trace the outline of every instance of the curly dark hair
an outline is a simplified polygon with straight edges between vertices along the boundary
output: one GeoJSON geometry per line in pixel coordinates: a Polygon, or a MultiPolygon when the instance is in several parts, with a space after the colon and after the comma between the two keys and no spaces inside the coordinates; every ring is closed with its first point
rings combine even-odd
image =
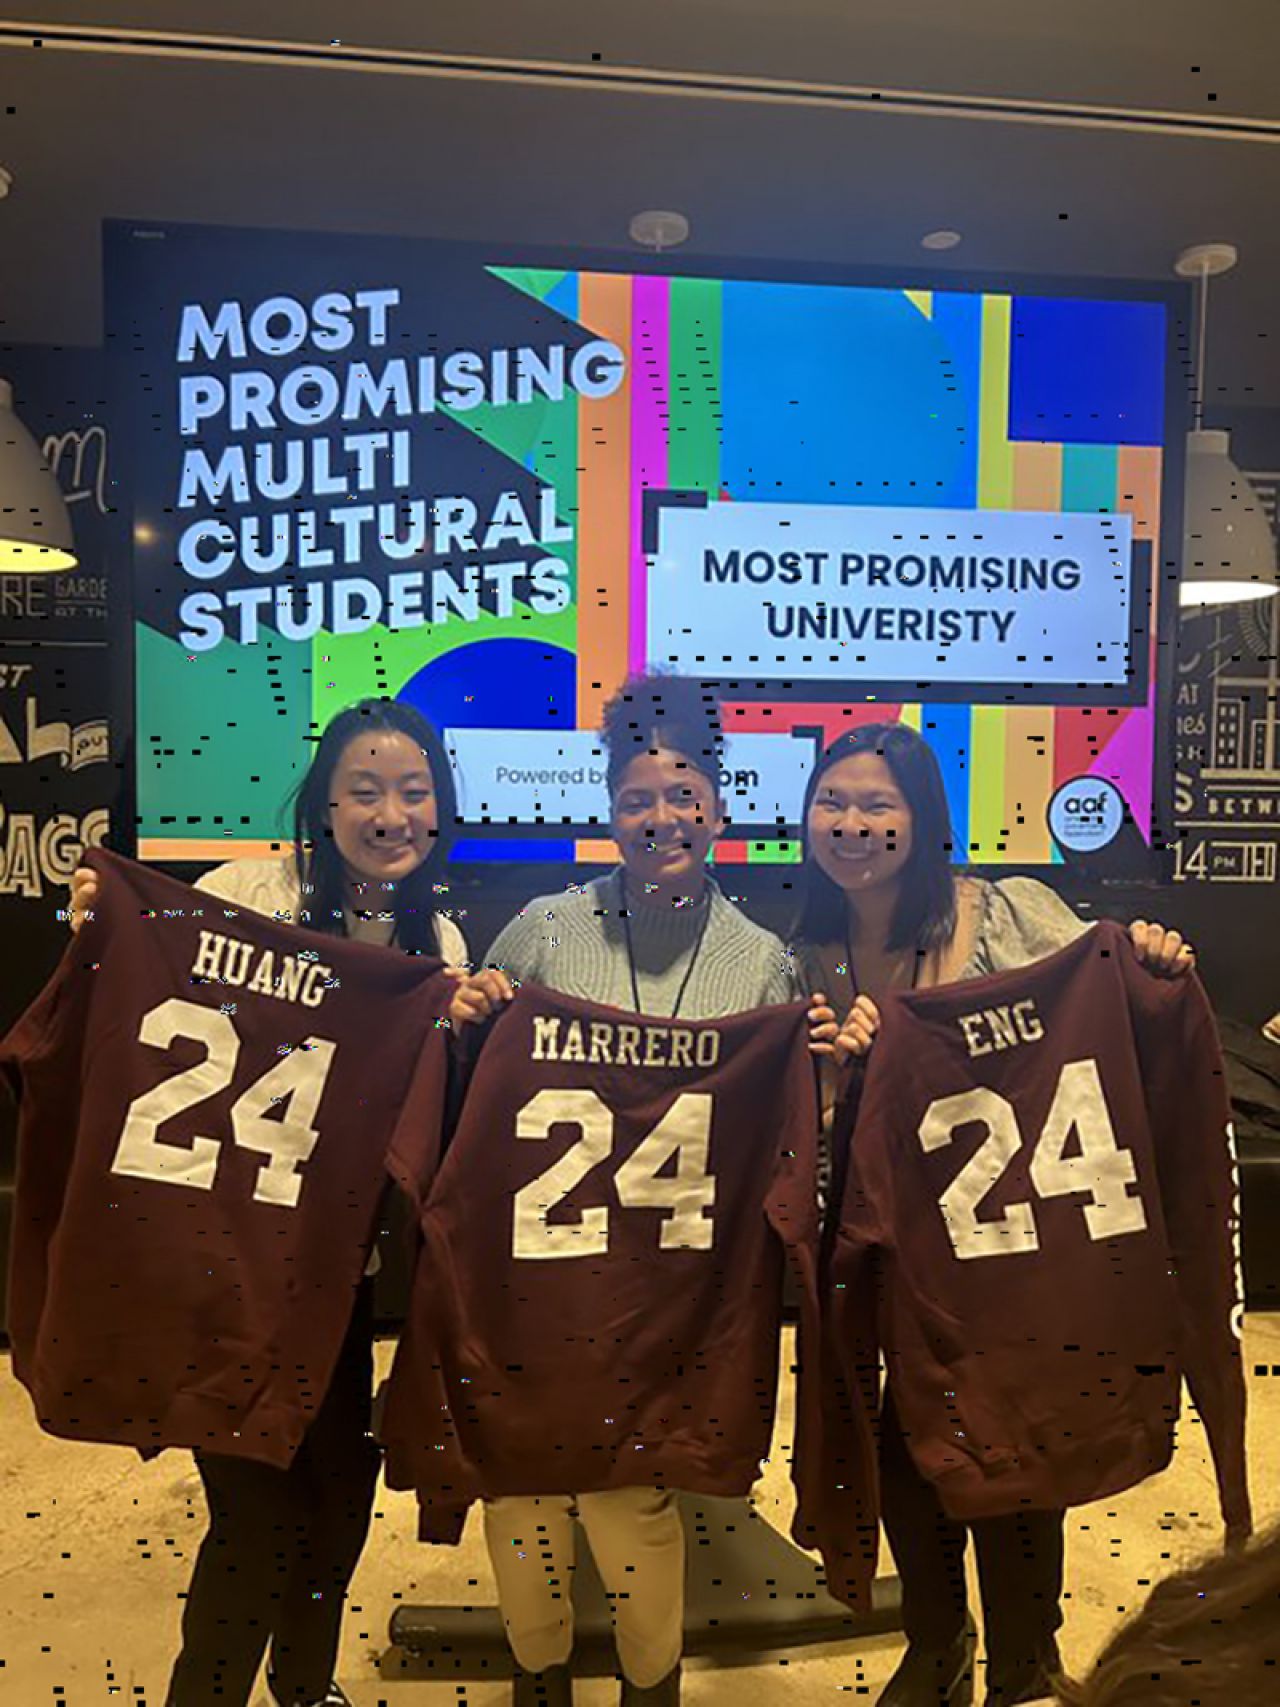
{"type": "Polygon", "coordinates": [[[658,747],[678,753],[709,781],[718,800],[725,748],[719,699],[711,689],[691,678],[654,673],[629,677],[604,709],[601,734],[607,753],[606,781],[611,800],[615,795],[622,775],[633,759],[658,747]]]}
{"type": "Polygon", "coordinates": [[[1087,1677],[1082,1682],[1059,1681],[1056,1692],[1062,1707],[1273,1707],[1280,1698],[1280,1528],[1279,1524],[1247,1548],[1212,1557],[1157,1584],[1143,1607],[1112,1636],[1087,1677]]]}

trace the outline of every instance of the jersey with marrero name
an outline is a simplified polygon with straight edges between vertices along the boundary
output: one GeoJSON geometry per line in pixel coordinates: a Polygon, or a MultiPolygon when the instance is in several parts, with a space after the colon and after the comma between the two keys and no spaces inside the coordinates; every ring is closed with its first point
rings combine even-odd
{"type": "Polygon", "coordinates": [[[1060,953],[1016,972],[888,1000],[858,1107],[829,1297],[846,1372],[863,1396],[881,1355],[912,1456],[953,1516],[963,1519],[1070,1506],[1114,1494],[1165,1467],[1171,1455],[1184,1377],[1212,1448],[1223,1515],[1229,1531],[1248,1530],[1235,1171],[1226,1090],[1212,1013],[1196,977],[1159,978],[1142,969],[1122,928],[1105,922],[1060,953]]]}
{"type": "MultiPolygon", "coordinates": [[[[715,1021],[684,1022],[624,1013],[525,983],[483,1044],[445,1160],[421,1211],[423,1241],[407,1328],[393,1368],[382,1429],[389,1485],[418,1490],[425,1537],[454,1540],[465,1508],[475,1498],[658,1485],[723,1496],[747,1494],[769,1449],[776,1400],[783,1265],[792,1264],[801,1311],[800,1410],[810,1419],[805,1441],[817,1445],[816,1268],[818,1237],[815,1082],[802,1004],[769,1007],[715,1021]]],[[[805,1487],[800,1537],[812,1545],[821,1502],[805,1487]]],[[[814,1455],[795,1467],[800,1487],[814,1455]]]]}
{"type": "Polygon", "coordinates": [[[452,987],[437,963],[298,929],[231,906],[100,849],[86,856],[100,880],[100,899],[45,989],[0,1046],[0,1065],[19,1098],[19,1149],[9,1288],[9,1325],[15,1372],[31,1394],[41,1426],[57,1435],[157,1449],[182,1445],[288,1465],[327,1389],[369,1254],[393,1136],[400,1169],[428,1176],[439,1139],[446,1060],[441,1018],[452,987]]]}

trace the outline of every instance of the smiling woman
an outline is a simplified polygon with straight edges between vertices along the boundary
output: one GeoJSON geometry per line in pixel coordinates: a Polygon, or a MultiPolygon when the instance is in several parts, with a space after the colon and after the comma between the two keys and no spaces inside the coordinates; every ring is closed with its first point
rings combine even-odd
{"type": "MultiPolygon", "coordinates": [[[[805,862],[793,938],[798,975],[804,990],[848,1015],[821,1069],[826,1134],[849,1060],[874,1048],[882,1004],[897,992],[960,981],[1030,964],[1073,942],[1087,927],[1052,889],[1027,878],[994,882],[955,871],[956,848],[941,769],[927,741],[905,724],[870,723],[843,734],[827,749],[810,778],[804,805],[805,862]]],[[[897,1418],[891,1386],[885,1384],[879,1442],[883,1521],[901,1580],[907,1652],[880,1698],[881,1707],[971,1707],[974,1645],[965,1585],[964,1553],[971,1533],[978,1560],[987,1663],[987,1703],[1021,1703],[1045,1694],[1057,1669],[1064,1561],[1062,1512],[1032,1511],[962,1523],[945,1514],[935,1487],[919,1471],[897,1418]]],[[[1137,957],[1155,973],[1177,975],[1189,971],[1193,957],[1176,933],[1139,923],[1130,930],[1137,957]]],[[[1038,1023],[1029,1014],[975,1014],[964,1036],[971,1056],[987,1052],[994,1032],[1035,1041],[1038,1023]]],[[[833,1194],[839,1198],[849,1156],[830,1156],[833,1194]]]]}
{"type": "Polygon", "coordinates": [[[393,940],[410,952],[447,952],[433,907],[433,883],[445,858],[456,812],[451,768],[436,729],[412,707],[392,701],[366,701],[337,715],[326,728],[294,802],[296,872],[303,899],[303,921],[320,930],[342,929],[347,920],[347,933],[393,940]],[[376,918],[382,929],[369,930],[376,918]]]}
{"type": "MultiPolygon", "coordinates": [[[[488,968],[459,984],[449,1016],[458,1028],[484,1021],[512,996],[512,979],[536,981],[564,994],[658,1019],[714,1019],[791,999],[795,989],[780,941],[742,916],[707,874],[706,857],[725,820],[719,791],[724,747],[716,696],[688,678],[652,676],[630,679],[606,708],[604,723],[611,830],[622,858],[617,871],[563,895],[539,896],[501,932],[490,951],[488,968]]],[[[671,1490],[647,1485],[576,1494],[571,1489],[485,1502],[485,1529],[507,1633],[519,1667],[513,1696],[516,1707],[566,1707],[571,1700],[572,1604],[556,1588],[573,1567],[572,1509],[578,1514],[615,1607],[623,1707],[674,1707],[680,1698],[685,1537],[671,1490]],[[541,1537],[537,1553],[520,1538],[534,1531],[541,1537]]],[[[690,1034],[671,1024],[615,1024],[610,1018],[581,1033],[541,1034],[547,1058],[598,1059],[661,1070],[688,1052],[690,1034]]]]}
{"type": "MultiPolygon", "coordinates": [[[[182,1644],[167,1696],[169,1707],[200,1707],[247,1701],[265,1649],[272,1699],[281,1703],[348,1700],[333,1683],[344,1597],[368,1532],[380,1455],[371,1438],[373,1316],[370,1281],[350,1300],[351,1318],[339,1361],[291,1466],[286,1470],[206,1451],[194,1454],[209,1506],[209,1528],[199,1550],[183,1615],[182,1644]]],[[[456,923],[434,911],[435,885],[454,828],[455,808],[450,767],[438,734],[419,712],[398,702],[370,699],[346,709],[327,725],[293,801],[295,850],[291,856],[231,861],[202,876],[196,887],[238,908],[304,924],[310,929],[435,956],[461,967],[467,948],[456,923]]],[[[235,986],[273,987],[276,969],[222,956],[217,937],[205,975],[235,986]]],[[[70,920],[76,930],[96,899],[97,876],[84,867],[73,875],[70,920]]],[[[314,965],[279,971],[305,989],[314,965]]]]}

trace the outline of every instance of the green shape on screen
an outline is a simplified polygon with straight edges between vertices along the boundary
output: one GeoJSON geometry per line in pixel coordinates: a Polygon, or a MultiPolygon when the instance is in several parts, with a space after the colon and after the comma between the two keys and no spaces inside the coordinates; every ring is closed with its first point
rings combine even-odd
{"type": "Polygon", "coordinates": [[[258,643],[246,647],[228,640],[212,651],[190,654],[177,642],[140,623],[136,628],[138,837],[257,839],[288,838],[285,800],[306,769],[314,750],[311,720],[311,644],[285,641],[264,626],[258,643]]]}
{"type": "Polygon", "coordinates": [[[497,638],[519,638],[577,652],[577,611],[573,604],[555,614],[535,613],[520,605],[512,616],[500,618],[485,612],[474,622],[453,621],[393,631],[379,624],[360,634],[336,636],[325,633],[315,638],[316,664],[311,690],[314,717],[322,724],[342,708],[366,696],[394,696],[426,663],[460,647],[497,638]]]}
{"type": "Polygon", "coordinates": [[[801,844],[797,841],[772,841],[764,842],[756,841],[748,844],[748,865],[795,865],[800,863],[803,856],[801,844]]]}

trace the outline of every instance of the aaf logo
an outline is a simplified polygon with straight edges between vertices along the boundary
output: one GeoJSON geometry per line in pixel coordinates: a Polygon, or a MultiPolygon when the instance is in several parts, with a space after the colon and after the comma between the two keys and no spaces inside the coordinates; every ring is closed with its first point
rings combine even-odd
{"type": "Polygon", "coordinates": [[[1071,779],[1057,790],[1050,801],[1047,814],[1050,831],[1061,848],[1073,852],[1084,853],[1096,851],[1109,845],[1118,834],[1124,822],[1125,801],[1116,786],[1104,778],[1086,775],[1071,779]]]}

